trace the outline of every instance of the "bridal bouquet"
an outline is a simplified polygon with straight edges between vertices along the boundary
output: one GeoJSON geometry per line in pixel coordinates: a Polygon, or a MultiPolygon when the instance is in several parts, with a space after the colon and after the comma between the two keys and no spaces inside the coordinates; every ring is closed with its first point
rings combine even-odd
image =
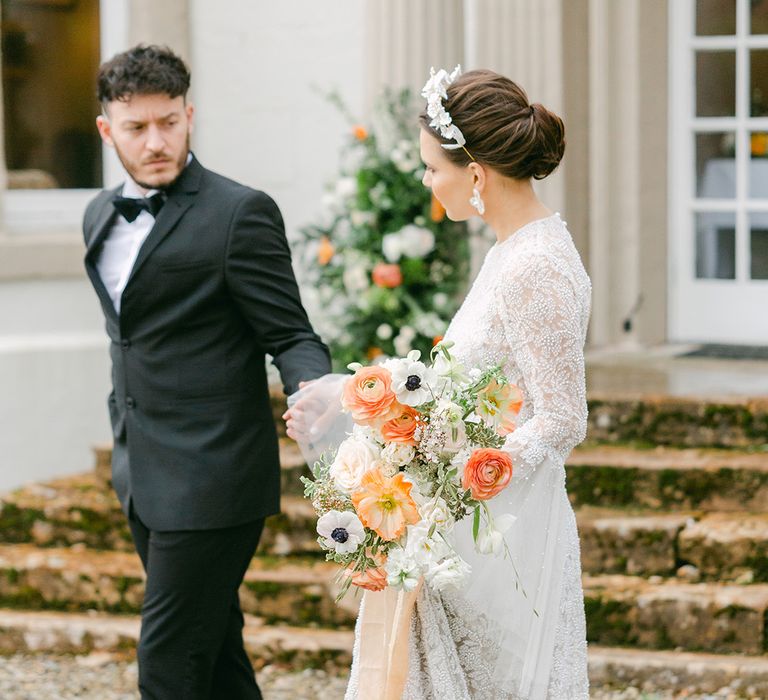
{"type": "Polygon", "coordinates": [[[341,598],[352,584],[374,591],[390,586],[410,592],[422,577],[438,590],[460,586],[470,572],[468,564],[452,549],[447,536],[457,521],[473,516],[473,537],[480,553],[501,554],[505,549],[503,534],[515,519],[511,514],[493,518],[485,502],[501,492],[511,480],[513,467],[509,454],[499,449],[513,429],[522,403],[520,390],[508,381],[499,367],[466,370],[450,355],[451,342],[437,343],[427,364],[421,361],[419,351],[372,366],[348,365],[355,374],[346,381],[341,401],[343,410],[350,413],[355,425],[333,454],[325,454],[312,466],[313,478],[304,478],[305,494],[311,500],[318,516],[318,543],[327,551],[326,558],[341,564],[341,598]]]}

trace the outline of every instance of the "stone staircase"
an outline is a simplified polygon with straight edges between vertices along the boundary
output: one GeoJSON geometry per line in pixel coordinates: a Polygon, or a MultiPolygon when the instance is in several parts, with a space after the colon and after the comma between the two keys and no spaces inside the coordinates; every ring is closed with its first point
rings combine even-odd
{"type": "MultiPolygon", "coordinates": [[[[574,453],[568,464],[568,486],[580,528],[590,655],[590,675],[596,687],[644,687],[670,697],[730,687],[732,697],[768,697],[768,401],[705,402],[662,398],[638,400],[592,399],[589,442],[574,453]]],[[[130,653],[137,640],[143,586],[141,565],[133,551],[125,520],[107,484],[109,449],[97,449],[97,468],[92,472],[21,489],[2,498],[0,513],[0,653],[86,653],[103,650],[130,653]]],[[[256,665],[277,664],[292,668],[311,666],[342,672],[349,660],[357,601],[352,595],[336,606],[335,566],[326,564],[316,544],[312,509],[301,497],[300,477],[307,470],[293,443],[282,440],[283,514],[271,518],[241,590],[247,644],[256,665]]],[[[275,400],[275,413],[282,412],[281,401],[275,400]]]]}

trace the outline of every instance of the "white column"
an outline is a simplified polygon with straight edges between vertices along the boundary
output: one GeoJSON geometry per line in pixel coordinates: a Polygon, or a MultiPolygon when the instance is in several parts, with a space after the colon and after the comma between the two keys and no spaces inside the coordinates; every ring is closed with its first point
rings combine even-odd
{"type": "MultiPolygon", "coordinates": [[[[476,52],[472,67],[492,69],[512,79],[526,90],[531,102],[539,102],[558,114],[563,115],[562,20],[561,0],[472,0],[476,17],[476,52]]],[[[538,193],[549,206],[559,210],[564,206],[564,170],[567,166],[567,157],[556,173],[536,185],[538,193]]]]}
{"type": "Polygon", "coordinates": [[[590,188],[590,272],[594,286],[591,337],[594,344],[632,346],[663,341],[666,309],[666,90],[666,0],[590,0],[589,44],[590,48],[589,170],[590,188]],[[624,328],[625,321],[630,321],[631,328],[624,328]]]}
{"type": "Polygon", "coordinates": [[[462,0],[369,0],[367,5],[368,91],[367,100],[369,108],[384,86],[420,89],[428,76],[430,66],[443,67],[449,70],[464,59],[464,33],[462,0]]]}
{"type": "Polygon", "coordinates": [[[131,0],[130,7],[130,25],[129,36],[131,45],[139,43],[167,45],[189,63],[190,57],[189,24],[189,0],[164,0],[160,3],[155,0],[131,0]]]}

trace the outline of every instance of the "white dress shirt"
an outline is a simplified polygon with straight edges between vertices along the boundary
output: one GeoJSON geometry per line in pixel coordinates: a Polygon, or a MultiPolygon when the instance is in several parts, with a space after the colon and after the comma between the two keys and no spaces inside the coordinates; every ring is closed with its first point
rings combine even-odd
{"type": "MultiPolygon", "coordinates": [[[[154,225],[155,217],[146,210],[142,210],[133,222],[129,222],[120,214],[104,240],[96,265],[101,278],[117,312],[120,313],[121,297],[142,246],[154,225]]],[[[159,190],[151,190],[144,195],[136,184],[130,177],[122,187],[122,196],[133,198],[150,197],[159,190]]]]}

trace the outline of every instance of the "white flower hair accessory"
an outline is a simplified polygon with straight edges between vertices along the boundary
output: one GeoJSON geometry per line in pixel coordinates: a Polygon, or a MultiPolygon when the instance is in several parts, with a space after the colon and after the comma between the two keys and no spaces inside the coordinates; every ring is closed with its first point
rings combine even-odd
{"type": "Polygon", "coordinates": [[[443,100],[447,98],[447,89],[461,74],[461,66],[457,65],[450,74],[442,68],[436,72],[433,66],[430,70],[430,77],[423,88],[421,94],[427,101],[427,114],[431,119],[430,126],[438,131],[443,138],[455,140],[456,144],[442,144],[443,149],[452,150],[462,148],[471,156],[465,147],[466,141],[462,132],[452,121],[451,114],[443,107],[443,100]]]}

